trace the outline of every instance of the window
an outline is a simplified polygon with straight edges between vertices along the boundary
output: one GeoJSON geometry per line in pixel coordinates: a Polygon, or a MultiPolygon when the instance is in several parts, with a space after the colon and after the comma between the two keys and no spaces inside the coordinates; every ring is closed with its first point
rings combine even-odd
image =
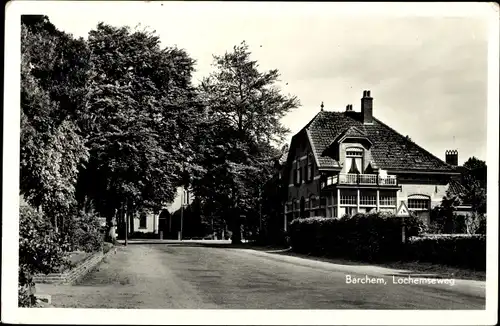
{"type": "Polygon", "coordinates": [[[147,228],[147,216],[145,212],[142,212],[140,216],[140,219],[139,228],[143,229],[147,228]]]}
{"type": "Polygon", "coordinates": [[[359,174],[363,172],[363,158],[364,150],[356,147],[346,148],[346,153],[345,166],[346,172],[352,174],[359,174]]]}
{"type": "Polygon", "coordinates": [[[304,197],[301,197],[300,202],[300,217],[303,218],[305,217],[305,201],[304,197]]]}
{"type": "Polygon", "coordinates": [[[409,198],[408,201],[408,209],[411,210],[428,210],[430,205],[430,202],[428,198],[427,199],[415,198],[409,198]]]}
{"type": "Polygon", "coordinates": [[[392,196],[379,196],[380,206],[396,206],[396,197],[392,196]]]}
{"type": "Polygon", "coordinates": [[[309,216],[311,217],[315,216],[315,213],[313,204],[314,200],[314,196],[312,194],[309,198],[308,207],[309,212],[309,216]]]}
{"type": "Polygon", "coordinates": [[[302,177],[301,173],[300,160],[297,158],[295,170],[295,183],[296,185],[300,185],[302,182],[302,177]]]}
{"type": "Polygon", "coordinates": [[[346,156],[353,157],[361,157],[363,156],[363,152],[361,151],[348,150],[347,152],[346,150],[346,156]]]}
{"type": "Polygon", "coordinates": [[[336,208],[336,197],[333,196],[333,194],[331,194],[326,197],[326,217],[337,217],[336,208]]]}
{"type": "Polygon", "coordinates": [[[376,206],[376,196],[372,195],[363,195],[361,196],[360,197],[360,205],[372,206],[376,206]]]}
{"type": "Polygon", "coordinates": [[[340,199],[340,204],[343,205],[357,205],[357,196],[355,195],[341,194],[340,199]]]}
{"type": "Polygon", "coordinates": [[[313,179],[313,158],[312,154],[309,154],[307,160],[307,170],[306,177],[307,181],[312,181],[313,179]]]}

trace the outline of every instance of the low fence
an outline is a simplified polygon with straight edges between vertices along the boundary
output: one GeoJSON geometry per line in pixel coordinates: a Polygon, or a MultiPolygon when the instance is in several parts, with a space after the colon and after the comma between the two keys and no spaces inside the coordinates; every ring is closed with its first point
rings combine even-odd
{"type": "Polygon", "coordinates": [[[33,281],[36,283],[66,284],[71,284],[88,273],[91,270],[107,255],[101,251],[93,254],[81,262],[75,267],[63,273],[52,273],[45,275],[41,274],[34,276],[33,281]]]}

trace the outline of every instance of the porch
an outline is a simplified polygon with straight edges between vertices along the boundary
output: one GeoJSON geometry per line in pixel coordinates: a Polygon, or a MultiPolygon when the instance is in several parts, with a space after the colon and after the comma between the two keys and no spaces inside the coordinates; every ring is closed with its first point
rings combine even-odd
{"type": "Polygon", "coordinates": [[[285,205],[284,212],[286,217],[285,221],[285,225],[293,219],[301,217],[309,217],[318,216],[339,218],[347,214],[352,215],[357,213],[361,213],[381,211],[396,212],[397,196],[397,189],[351,188],[334,187],[322,191],[321,196],[312,195],[308,198],[294,198],[285,205]]]}

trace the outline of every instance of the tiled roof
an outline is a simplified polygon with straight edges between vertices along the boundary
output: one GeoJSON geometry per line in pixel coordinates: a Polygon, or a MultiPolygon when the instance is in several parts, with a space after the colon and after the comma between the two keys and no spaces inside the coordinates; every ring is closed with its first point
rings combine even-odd
{"type": "Polygon", "coordinates": [[[374,118],[373,124],[363,124],[361,118],[361,113],[352,111],[346,112],[321,111],[300,131],[307,130],[311,140],[320,168],[327,168],[340,167],[339,163],[333,158],[327,156],[323,156],[324,151],[336,140],[343,138],[344,135],[360,137],[366,137],[372,144],[371,149],[371,153],[373,160],[373,165],[385,170],[409,170],[428,171],[455,172],[455,168],[447,164],[394,130],[377,119],[374,118]]]}

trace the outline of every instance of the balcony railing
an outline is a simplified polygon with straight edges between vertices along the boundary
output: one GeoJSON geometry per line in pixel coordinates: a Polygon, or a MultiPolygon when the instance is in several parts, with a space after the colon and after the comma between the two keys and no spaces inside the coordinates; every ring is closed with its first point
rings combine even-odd
{"type": "Polygon", "coordinates": [[[367,185],[378,185],[397,186],[397,179],[395,175],[387,175],[383,177],[375,174],[339,174],[338,184],[367,185]]]}

